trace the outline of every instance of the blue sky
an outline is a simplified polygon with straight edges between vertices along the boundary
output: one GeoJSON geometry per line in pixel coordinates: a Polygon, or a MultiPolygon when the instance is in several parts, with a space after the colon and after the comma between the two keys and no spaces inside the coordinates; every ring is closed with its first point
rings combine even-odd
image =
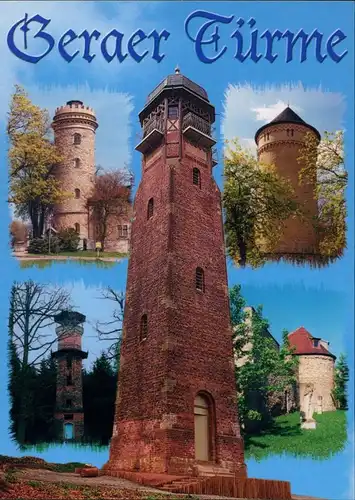
{"type": "MultiPolygon", "coordinates": [[[[70,99],[79,98],[96,110],[100,126],[97,132],[96,155],[97,162],[108,168],[130,165],[136,175],[136,185],[140,177],[140,154],[134,151],[140,132],[137,115],[142,108],[147,94],[178,64],[185,75],[205,87],[217,113],[216,131],[220,148],[224,137],[238,136],[250,144],[255,130],[278,113],[287,102],[307,121],[322,131],[345,129],[346,162],[349,173],[348,205],[349,209],[348,250],[343,258],[325,269],[317,270],[283,264],[270,264],[259,270],[238,270],[228,263],[229,285],[241,283],[244,295],[250,305],[264,304],[265,316],[270,320],[272,332],[278,339],[283,328],[291,330],[303,325],[313,333],[331,342],[331,348],[336,355],[343,350],[348,353],[353,371],[353,201],[354,197],[353,114],[353,5],[349,2],[304,3],[278,2],[193,3],[187,2],[125,2],[65,2],[65,8],[58,7],[57,2],[21,2],[11,3],[1,2],[0,7],[0,52],[2,56],[2,76],[0,80],[0,182],[0,193],[3,215],[0,219],[3,237],[0,241],[2,260],[2,285],[0,293],[0,321],[3,327],[2,343],[0,348],[1,406],[8,409],[6,355],[8,296],[12,281],[31,278],[46,283],[60,284],[73,288],[76,306],[92,320],[101,319],[95,316],[96,290],[109,285],[121,290],[125,287],[127,266],[125,262],[112,268],[102,269],[74,264],[57,264],[42,270],[36,268],[22,269],[9,255],[7,232],[9,217],[6,200],[7,194],[6,138],[4,128],[10,95],[15,82],[24,85],[35,103],[48,108],[50,112],[70,99]],[[255,17],[259,31],[281,29],[313,31],[316,27],[328,36],[339,27],[346,33],[349,54],[337,65],[327,59],[322,65],[313,61],[284,63],[283,56],[271,64],[263,60],[256,64],[249,61],[242,64],[233,60],[231,44],[226,55],[212,65],[204,64],[198,60],[184,30],[186,16],[198,9],[249,19],[255,17]],[[11,54],[6,44],[6,36],[11,26],[26,14],[38,14],[51,19],[51,32],[57,39],[70,27],[77,31],[98,29],[104,34],[114,28],[128,35],[141,28],[146,31],[167,29],[172,35],[164,47],[166,57],[159,64],[147,58],[138,64],[132,61],[106,63],[100,55],[89,64],[80,58],[68,64],[54,51],[36,66],[21,61],[11,54]]],[[[249,476],[289,479],[295,492],[333,499],[352,499],[349,480],[353,464],[350,457],[352,442],[345,452],[325,462],[272,458],[259,464],[249,463],[249,476]]],[[[75,459],[102,464],[109,454],[61,448],[50,450],[41,456],[54,461],[75,459]]],[[[16,454],[7,434],[8,416],[4,410],[0,417],[0,453],[16,454]]],[[[220,185],[222,168],[219,164],[215,170],[215,176],[220,185]]],[[[223,28],[223,40],[227,41],[233,28],[223,28]]],[[[87,348],[97,350],[97,346],[88,343],[87,348]]],[[[100,317],[111,312],[101,309],[100,317]]]]}

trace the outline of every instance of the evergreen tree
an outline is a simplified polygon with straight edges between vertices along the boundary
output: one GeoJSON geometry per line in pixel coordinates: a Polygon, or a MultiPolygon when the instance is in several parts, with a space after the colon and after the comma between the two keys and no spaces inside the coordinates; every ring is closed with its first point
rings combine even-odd
{"type": "Polygon", "coordinates": [[[349,378],[349,369],[347,363],[346,357],[344,354],[340,354],[340,355],[335,368],[335,386],[332,393],[336,404],[337,409],[346,410],[348,409],[348,403],[347,386],[349,378]]]}
{"type": "Polygon", "coordinates": [[[108,356],[104,351],[99,358],[96,359],[90,371],[84,373],[83,382],[83,396],[85,420],[85,434],[87,439],[91,442],[107,445],[112,435],[114,416],[117,381],[117,373],[112,366],[108,356]]]}

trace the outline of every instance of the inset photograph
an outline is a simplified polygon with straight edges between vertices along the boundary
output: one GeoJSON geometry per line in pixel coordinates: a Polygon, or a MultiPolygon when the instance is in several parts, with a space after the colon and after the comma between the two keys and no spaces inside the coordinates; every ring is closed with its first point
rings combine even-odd
{"type": "MultiPolygon", "coordinates": [[[[13,284],[10,305],[8,349],[11,436],[20,449],[42,451],[53,445],[66,444],[104,450],[108,447],[113,434],[116,396],[120,386],[119,371],[125,293],[111,288],[92,288],[76,282],[65,286],[53,286],[30,281],[13,284]]],[[[302,298],[299,289],[258,288],[234,285],[229,291],[233,338],[239,419],[247,459],[264,460],[271,456],[325,460],[342,451],[347,443],[347,422],[349,370],[345,354],[340,351],[341,342],[339,332],[336,327],[331,337],[335,342],[334,350],[327,339],[320,336],[317,322],[324,326],[325,321],[306,310],[295,312],[302,298]],[[280,315],[278,307],[281,294],[287,294],[289,299],[280,315]],[[259,298],[266,301],[266,313],[262,304],[256,302],[259,298]]],[[[338,294],[314,289],[303,293],[311,305],[321,293],[323,301],[331,301],[338,312],[341,301],[338,294]]],[[[340,326],[342,321],[335,320],[332,324],[340,326]]],[[[124,378],[122,383],[129,384],[129,379],[124,378]]]]}
{"type": "Polygon", "coordinates": [[[38,451],[43,450],[51,444],[69,442],[101,448],[108,445],[112,432],[119,364],[119,355],[124,297],[121,293],[110,288],[105,289],[85,287],[81,282],[62,287],[27,281],[13,284],[11,295],[9,326],[9,365],[10,369],[9,390],[11,401],[11,436],[21,449],[34,448],[38,451]]]}
{"type": "Polygon", "coordinates": [[[224,153],[224,190],[223,197],[227,253],[237,266],[249,266],[257,268],[270,261],[282,261],[294,264],[308,264],[312,267],[323,267],[341,258],[346,247],[346,207],[345,194],[348,178],[345,166],[342,120],[345,106],[341,95],[335,93],[289,85],[266,88],[253,88],[249,86],[230,85],[227,90],[224,106],[223,132],[226,143],[224,153]],[[323,130],[324,124],[329,124],[329,129],[323,130]]]}
{"type": "Polygon", "coordinates": [[[126,257],[129,253],[132,212],[132,198],[133,176],[125,165],[110,169],[95,163],[95,145],[96,131],[99,126],[94,110],[80,100],[72,100],[57,108],[53,116],[49,115],[48,111],[33,103],[23,88],[16,86],[10,105],[8,120],[10,196],[11,217],[10,232],[12,254],[26,266],[44,261],[73,259],[94,262],[114,262],[126,257]]]}

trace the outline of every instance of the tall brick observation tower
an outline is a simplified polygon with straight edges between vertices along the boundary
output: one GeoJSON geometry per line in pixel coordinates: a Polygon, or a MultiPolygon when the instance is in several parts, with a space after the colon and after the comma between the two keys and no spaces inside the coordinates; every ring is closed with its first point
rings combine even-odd
{"type": "Polygon", "coordinates": [[[70,195],[61,203],[54,208],[54,228],[58,229],[70,227],[75,229],[80,234],[81,242],[88,241],[89,235],[89,212],[87,206],[87,201],[90,197],[94,186],[95,168],[95,133],[98,126],[94,110],[84,105],[82,101],[74,100],[68,102],[63,106],[57,108],[51,125],[54,131],[55,144],[64,159],[57,167],[55,173],[56,177],[61,183],[61,188],[70,195]]]}
{"type": "Polygon", "coordinates": [[[119,385],[109,461],[104,467],[105,473],[116,475],[120,470],[189,475],[202,474],[212,467],[214,471],[245,475],[244,454],[238,419],[231,330],[220,192],[213,178],[212,138],[211,127],[215,119],[215,111],[204,89],[181,74],[177,69],[175,74],[166,77],[150,94],[139,116],[143,131],[143,138],[136,148],[142,155],[142,177],[135,199],[133,223],[120,363],[119,385]]]}
{"type": "Polygon", "coordinates": [[[80,441],[84,434],[84,420],[83,401],[82,378],[82,360],[87,358],[88,353],[82,351],[82,337],[84,330],[82,325],[86,319],[84,315],[78,312],[68,311],[63,311],[54,317],[54,321],[59,324],[56,328],[56,333],[58,337],[58,350],[52,353],[52,357],[57,360],[57,375],[56,398],[55,420],[57,425],[57,437],[61,440],[69,440],[80,441]]]}
{"type": "Polygon", "coordinates": [[[318,253],[319,240],[314,225],[318,212],[315,189],[315,183],[306,182],[301,184],[299,180],[299,173],[304,167],[298,160],[306,134],[312,132],[320,142],[320,134],[314,127],[308,124],[293,111],[290,107],[286,107],[278,116],[269,123],[259,128],[255,135],[255,141],[257,145],[258,158],[261,164],[273,164],[280,177],[289,180],[294,190],[295,198],[303,212],[303,218],[293,217],[287,220],[280,240],[274,255],[277,258],[281,256],[291,258],[299,256],[303,258],[307,255],[311,258],[318,253]]]}

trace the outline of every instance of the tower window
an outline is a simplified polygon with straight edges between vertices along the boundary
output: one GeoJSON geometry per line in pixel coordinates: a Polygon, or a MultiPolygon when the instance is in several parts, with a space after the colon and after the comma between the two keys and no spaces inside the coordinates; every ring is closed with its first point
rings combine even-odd
{"type": "Polygon", "coordinates": [[[66,408],[71,408],[72,406],[72,399],[67,399],[66,402],[66,408]]]}
{"type": "Polygon", "coordinates": [[[118,228],[118,237],[121,238],[127,238],[128,236],[128,226],[126,225],[119,225],[118,228]]]}
{"type": "Polygon", "coordinates": [[[198,290],[202,292],[204,292],[204,287],[205,289],[204,282],[204,272],[202,268],[198,267],[199,268],[196,268],[195,282],[196,286],[196,290],[198,290]]]}
{"type": "Polygon", "coordinates": [[[291,130],[291,136],[295,135],[294,134],[294,130],[292,128],[291,130]]]}
{"type": "Polygon", "coordinates": [[[318,339],[314,339],[313,342],[314,347],[318,347],[319,345],[319,340],[318,339]]]}
{"type": "Polygon", "coordinates": [[[74,225],[75,229],[76,233],[78,233],[79,235],[80,231],[80,225],[79,223],[75,223],[75,227],[74,225]]]}
{"type": "Polygon", "coordinates": [[[147,338],[148,328],[147,315],[145,314],[141,317],[140,328],[140,340],[142,341],[146,339],[147,338]]]}
{"type": "Polygon", "coordinates": [[[285,131],[287,132],[287,136],[291,135],[290,134],[290,130],[288,129],[285,131]]]}
{"type": "Polygon", "coordinates": [[[179,115],[179,113],[178,106],[169,106],[168,109],[168,118],[171,119],[177,119],[179,115]]]}
{"type": "Polygon", "coordinates": [[[65,414],[64,416],[64,420],[73,420],[73,414],[65,414]]]}
{"type": "Polygon", "coordinates": [[[67,376],[67,384],[65,385],[70,386],[72,386],[73,385],[72,376],[73,375],[69,374],[67,376]]]}
{"type": "Polygon", "coordinates": [[[74,163],[75,168],[80,168],[80,160],[79,158],[75,158],[74,163]]]}
{"type": "Polygon", "coordinates": [[[75,198],[78,199],[80,198],[80,193],[81,195],[80,190],[81,189],[75,189],[75,198]]]}
{"type": "Polygon", "coordinates": [[[72,358],[68,357],[66,361],[67,361],[67,367],[68,369],[72,368],[72,358]]]}
{"type": "Polygon", "coordinates": [[[266,139],[269,140],[269,133],[266,134],[266,139]]]}
{"type": "Polygon", "coordinates": [[[153,216],[154,210],[154,201],[152,197],[148,202],[147,215],[147,219],[149,219],[153,216]]]}
{"type": "Polygon", "coordinates": [[[201,179],[200,170],[197,168],[193,168],[193,184],[198,186],[201,187],[201,179]]]}
{"type": "Polygon", "coordinates": [[[73,141],[74,145],[78,145],[81,144],[81,134],[77,133],[76,134],[75,132],[73,141]]]}

